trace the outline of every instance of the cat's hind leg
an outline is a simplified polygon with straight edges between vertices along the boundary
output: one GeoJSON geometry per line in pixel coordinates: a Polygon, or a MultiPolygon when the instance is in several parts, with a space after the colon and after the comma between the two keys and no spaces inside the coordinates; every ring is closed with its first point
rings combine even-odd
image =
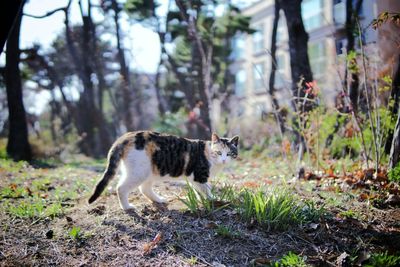
{"type": "Polygon", "coordinates": [[[146,158],[145,151],[140,151],[134,150],[129,153],[127,157],[121,164],[121,169],[122,175],[117,186],[117,191],[120,205],[122,209],[127,210],[135,207],[129,203],[128,199],[129,193],[143,183],[144,181],[148,179],[151,171],[151,167],[148,158],[146,158]]]}
{"type": "Polygon", "coordinates": [[[120,207],[125,210],[133,209],[135,207],[129,203],[128,198],[130,192],[134,189],[138,187],[143,181],[143,180],[134,177],[122,176],[117,186],[117,192],[119,200],[120,207]]]}
{"type": "Polygon", "coordinates": [[[147,179],[149,180],[144,181],[139,187],[140,192],[152,201],[154,202],[161,203],[166,203],[167,201],[166,199],[160,196],[156,193],[153,191],[153,187],[154,181],[151,179],[147,179]]]}

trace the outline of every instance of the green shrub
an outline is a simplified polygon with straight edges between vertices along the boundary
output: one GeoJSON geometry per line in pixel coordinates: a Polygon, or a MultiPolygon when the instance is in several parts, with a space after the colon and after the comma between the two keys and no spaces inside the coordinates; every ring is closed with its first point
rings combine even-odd
{"type": "Polygon", "coordinates": [[[153,131],[162,132],[178,135],[180,136],[184,135],[185,131],[184,123],[187,121],[187,113],[183,110],[185,109],[180,109],[178,112],[174,113],[167,113],[161,116],[159,116],[152,126],[153,131]]]}
{"type": "Polygon", "coordinates": [[[400,161],[397,165],[388,172],[388,177],[390,181],[399,183],[400,181],[400,161]]]}

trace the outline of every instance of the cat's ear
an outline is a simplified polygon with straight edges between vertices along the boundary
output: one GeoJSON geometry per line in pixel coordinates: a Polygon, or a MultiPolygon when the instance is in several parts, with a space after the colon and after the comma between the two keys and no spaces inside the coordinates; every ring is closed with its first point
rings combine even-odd
{"type": "Polygon", "coordinates": [[[212,133],[211,141],[214,143],[218,143],[220,140],[219,136],[215,133],[212,133]]]}
{"type": "Polygon", "coordinates": [[[235,135],[237,136],[235,136],[230,139],[230,144],[231,142],[234,146],[238,146],[239,138],[239,136],[235,135]]]}

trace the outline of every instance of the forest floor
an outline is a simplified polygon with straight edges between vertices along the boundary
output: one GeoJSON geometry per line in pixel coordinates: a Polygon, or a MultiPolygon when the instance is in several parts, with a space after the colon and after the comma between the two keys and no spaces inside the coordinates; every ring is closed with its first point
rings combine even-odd
{"type": "Polygon", "coordinates": [[[305,171],[297,179],[285,160],[275,160],[245,155],[219,176],[212,180],[216,188],[229,184],[234,190],[264,188],[284,188],[299,201],[311,203],[313,208],[319,211],[319,216],[313,220],[281,230],[266,229],[253,220],[243,220],[238,211],[227,204],[208,212],[190,212],[180,199],[187,195],[186,184],[159,184],[157,190],[170,201],[162,206],[151,203],[136,190],[129,198],[137,210],[125,213],[119,206],[115,190],[116,178],[94,204],[88,205],[87,200],[106,163],[78,157],[72,162],[63,164],[43,162],[31,165],[23,162],[17,163],[0,159],[0,266],[45,266],[49,265],[70,266],[308,266],[353,266],[357,265],[380,266],[400,263],[400,214],[398,186],[386,183],[382,173],[375,176],[368,170],[363,171],[353,163],[334,161],[323,171],[305,171]]]}

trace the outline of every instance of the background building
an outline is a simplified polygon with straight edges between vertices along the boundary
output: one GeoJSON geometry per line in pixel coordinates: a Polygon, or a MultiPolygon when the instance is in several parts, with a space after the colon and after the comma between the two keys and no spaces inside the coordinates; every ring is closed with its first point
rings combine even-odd
{"type": "MultiPolygon", "coordinates": [[[[274,0],[261,0],[247,7],[242,10],[243,14],[252,17],[251,26],[258,31],[252,35],[239,35],[234,39],[232,56],[235,62],[231,65],[231,70],[235,77],[233,106],[234,112],[238,115],[259,116],[272,110],[271,100],[268,94],[268,85],[271,66],[271,57],[269,53],[271,45],[271,39],[274,14],[274,0]]],[[[343,69],[343,64],[338,63],[347,43],[345,32],[346,9],[344,0],[302,0],[302,15],[305,28],[309,35],[308,52],[314,79],[318,82],[325,104],[331,107],[334,103],[334,97],[341,88],[339,74],[343,69]]],[[[281,10],[277,34],[277,47],[276,58],[277,70],[275,84],[278,99],[282,106],[289,106],[291,98],[290,85],[290,60],[287,29],[284,14],[281,10]]],[[[364,0],[360,14],[360,25],[363,30],[362,40],[365,45],[376,44],[378,33],[370,27],[370,23],[378,14],[377,0],[364,0]]]]}

